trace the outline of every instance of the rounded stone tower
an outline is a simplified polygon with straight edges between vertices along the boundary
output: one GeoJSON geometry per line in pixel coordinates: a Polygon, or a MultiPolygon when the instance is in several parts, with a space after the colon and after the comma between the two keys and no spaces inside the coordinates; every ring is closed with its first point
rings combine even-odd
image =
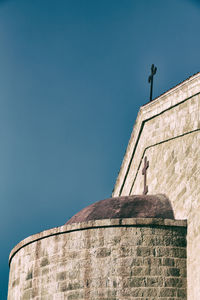
{"type": "Polygon", "coordinates": [[[53,300],[74,299],[95,300],[160,299],[186,299],[186,220],[174,220],[173,213],[169,200],[163,195],[145,196],[132,196],[111,198],[97,202],[87,207],[74,216],[63,226],[51,229],[29,237],[18,244],[11,252],[9,260],[10,270],[8,300],[26,300],[30,299],[41,300],[53,300]]]}

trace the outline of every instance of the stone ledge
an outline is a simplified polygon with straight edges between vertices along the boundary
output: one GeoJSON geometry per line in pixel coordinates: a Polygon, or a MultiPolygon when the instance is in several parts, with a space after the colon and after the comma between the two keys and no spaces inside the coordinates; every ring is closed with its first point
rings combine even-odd
{"type": "Polygon", "coordinates": [[[171,227],[187,227],[187,221],[185,220],[160,219],[155,218],[128,218],[124,219],[107,219],[91,221],[80,223],[74,223],[70,225],[65,225],[47,230],[41,232],[30,236],[26,238],[19,243],[14,247],[10,253],[9,258],[9,266],[11,261],[14,256],[19,250],[27,245],[42,239],[52,236],[60,234],[68,233],[76,231],[106,227],[106,228],[111,227],[137,227],[148,226],[171,227]]]}

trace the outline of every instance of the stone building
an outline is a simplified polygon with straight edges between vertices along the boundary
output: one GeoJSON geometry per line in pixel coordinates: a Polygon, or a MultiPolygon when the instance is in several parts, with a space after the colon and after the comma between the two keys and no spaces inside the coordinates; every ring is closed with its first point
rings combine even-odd
{"type": "Polygon", "coordinates": [[[9,258],[10,268],[8,300],[52,300],[75,299],[96,300],[160,299],[164,300],[181,299],[195,300],[200,299],[200,197],[200,189],[198,182],[200,175],[200,156],[199,151],[200,133],[200,72],[151,102],[141,107],[127,149],[111,198],[97,202],[82,210],[73,217],[63,226],[51,229],[29,237],[21,242],[12,250],[9,258]],[[148,194],[141,195],[145,189],[148,185],[148,194]],[[147,173],[145,172],[147,165],[149,161],[147,173]],[[186,247],[186,233],[187,235],[187,250],[186,247]],[[143,174],[146,178],[145,185],[143,174]]]}
{"type": "Polygon", "coordinates": [[[143,180],[141,171],[143,159],[146,155],[149,161],[148,176],[147,180],[148,182],[149,193],[163,193],[168,196],[171,202],[176,219],[187,219],[188,226],[187,241],[187,280],[188,300],[200,300],[200,185],[200,153],[199,149],[200,141],[200,72],[193,76],[183,82],[162,95],[153,101],[141,107],[139,112],[116,183],[112,197],[141,193],[142,189],[143,180]]]}

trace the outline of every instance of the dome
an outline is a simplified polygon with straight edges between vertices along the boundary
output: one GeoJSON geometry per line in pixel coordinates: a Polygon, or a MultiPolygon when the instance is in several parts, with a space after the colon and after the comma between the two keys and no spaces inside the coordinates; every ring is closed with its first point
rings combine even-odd
{"type": "Polygon", "coordinates": [[[171,204],[169,200],[165,195],[161,194],[155,195],[136,195],[117,197],[105,199],[92,204],[83,209],[66,222],[66,224],[85,222],[93,220],[109,219],[120,218],[159,218],[174,219],[174,215],[173,210],[171,204]]]}

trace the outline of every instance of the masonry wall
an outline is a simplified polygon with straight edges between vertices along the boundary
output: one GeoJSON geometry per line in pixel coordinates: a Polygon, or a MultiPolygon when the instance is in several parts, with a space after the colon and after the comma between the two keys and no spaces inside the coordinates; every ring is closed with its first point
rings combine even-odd
{"type": "Polygon", "coordinates": [[[140,109],[120,172],[114,189],[113,196],[139,194],[143,193],[143,180],[142,171],[145,155],[149,162],[149,167],[147,173],[147,183],[150,194],[165,193],[171,200],[176,219],[188,219],[188,247],[187,251],[188,255],[187,267],[188,273],[188,299],[195,300],[200,299],[200,196],[200,108],[200,73],[199,73],[140,109]]]}
{"type": "Polygon", "coordinates": [[[85,299],[100,300],[126,300],[130,299],[145,300],[151,300],[160,298],[164,300],[177,299],[186,300],[186,222],[160,219],[112,219],[82,223],[55,228],[30,237],[18,244],[12,251],[10,257],[10,270],[8,300],[26,300],[30,299],[41,300],[85,299]]]}

